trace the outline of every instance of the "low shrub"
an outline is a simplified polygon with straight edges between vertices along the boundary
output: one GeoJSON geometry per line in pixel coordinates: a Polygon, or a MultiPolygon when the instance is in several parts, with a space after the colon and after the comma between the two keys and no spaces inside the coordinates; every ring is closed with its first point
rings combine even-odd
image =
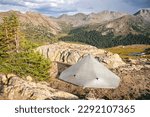
{"type": "Polygon", "coordinates": [[[51,66],[51,62],[48,60],[47,60],[40,55],[41,54],[36,53],[33,51],[25,51],[27,52],[22,52],[10,55],[6,58],[0,58],[0,72],[5,73],[13,73],[18,75],[22,77],[25,77],[29,75],[35,78],[35,80],[41,81],[46,80],[50,77],[50,75],[49,70],[51,66]]]}

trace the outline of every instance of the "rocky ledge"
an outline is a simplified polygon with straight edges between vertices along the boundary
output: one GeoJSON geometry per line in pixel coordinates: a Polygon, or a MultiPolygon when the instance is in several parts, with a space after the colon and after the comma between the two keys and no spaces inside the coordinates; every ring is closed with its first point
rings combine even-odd
{"type": "Polygon", "coordinates": [[[83,57],[88,54],[91,54],[101,62],[109,68],[116,68],[120,66],[124,66],[125,64],[118,54],[114,54],[110,52],[108,52],[102,49],[99,49],[93,46],[82,44],[69,43],[63,42],[58,42],[58,43],[47,45],[41,46],[36,49],[36,51],[37,51],[45,57],[51,60],[51,61],[55,61],[64,63],[72,65],[73,64],[74,64],[78,61],[83,57]]]}
{"type": "Polygon", "coordinates": [[[41,82],[37,83],[25,80],[15,75],[11,74],[6,75],[2,74],[0,74],[0,99],[4,99],[15,100],[13,99],[22,100],[43,100],[47,99],[49,100],[66,99],[78,99],[78,97],[72,94],[49,87],[48,83],[44,82],[41,82]]]}

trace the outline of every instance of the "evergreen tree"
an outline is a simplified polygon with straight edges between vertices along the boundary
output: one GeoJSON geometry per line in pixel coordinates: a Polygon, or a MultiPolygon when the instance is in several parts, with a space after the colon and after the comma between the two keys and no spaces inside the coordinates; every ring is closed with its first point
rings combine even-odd
{"type": "Polygon", "coordinates": [[[49,70],[51,66],[50,67],[51,62],[40,55],[39,53],[35,52],[34,52],[33,48],[37,46],[36,45],[32,43],[25,39],[26,38],[21,39],[21,36],[22,34],[20,30],[19,21],[15,14],[11,14],[10,16],[6,17],[3,18],[3,22],[4,23],[0,24],[0,72],[3,73],[13,73],[19,76],[24,77],[28,76],[29,75],[35,78],[35,80],[47,80],[50,76],[49,70]]]}
{"type": "Polygon", "coordinates": [[[6,17],[3,18],[3,23],[1,24],[0,35],[0,56],[5,56],[11,54],[13,52],[14,52],[18,53],[19,51],[19,46],[20,36],[19,21],[17,17],[13,12],[10,16],[6,17]]]}
{"type": "Polygon", "coordinates": [[[10,27],[11,31],[10,29],[11,32],[9,33],[13,34],[11,36],[13,37],[11,37],[15,45],[15,50],[18,54],[19,50],[19,45],[20,35],[19,22],[18,17],[14,14],[13,14],[9,17],[9,21],[11,28],[10,27]]]}
{"type": "Polygon", "coordinates": [[[4,57],[3,56],[7,55],[7,52],[9,49],[8,43],[11,41],[8,39],[8,28],[9,30],[8,25],[8,17],[4,17],[3,20],[3,22],[0,27],[0,57],[4,57]]]}

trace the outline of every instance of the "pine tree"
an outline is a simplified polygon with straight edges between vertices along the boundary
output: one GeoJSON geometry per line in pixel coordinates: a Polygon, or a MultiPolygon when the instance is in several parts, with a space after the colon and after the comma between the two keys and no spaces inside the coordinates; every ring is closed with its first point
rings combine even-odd
{"type": "Polygon", "coordinates": [[[8,17],[4,17],[3,20],[3,22],[0,27],[0,33],[1,31],[0,36],[0,55],[1,57],[6,55],[8,50],[9,50],[9,43],[10,41],[8,35],[9,26],[8,25],[8,17]]]}
{"type": "Polygon", "coordinates": [[[9,19],[10,33],[9,31],[10,35],[10,37],[13,42],[13,43],[15,47],[15,52],[17,52],[18,54],[19,50],[19,46],[20,34],[19,25],[19,21],[16,15],[14,13],[10,15],[12,16],[9,17],[9,19]]]}
{"type": "Polygon", "coordinates": [[[25,77],[29,75],[36,78],[34,79],[37,80],[46,80],[48,79],[50,74],[49,75],[50,64],[51,64],[49,60],[47,60],[39,54],[33,51],[33,48],[35,45],[24,38],[22,41],[22,35],[24,35],[20,32],[19,25],[19,21],[15,14],[11,14],[10,16],[6,17],[3,18],[3,22],[4,23],[0,24],[0,73],[13,73],[19,75],[17,76],[25,77]]]}
{"type": "Polygon", "coordinates": [[[15,52],[18,53],[19,51],[19,46],[20,36],[19,21],[17,17],[13,12],[10,16],[6,17],[3,18],[3,23],[1,24],[0,35],[0,56],[4,56],[13,53],[11,52],[15,52]]]}

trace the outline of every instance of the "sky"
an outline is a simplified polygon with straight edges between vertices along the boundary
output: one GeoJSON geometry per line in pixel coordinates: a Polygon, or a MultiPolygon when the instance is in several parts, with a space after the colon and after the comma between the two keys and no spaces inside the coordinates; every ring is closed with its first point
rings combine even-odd
{"type": "Polygon", "coordinates": [[[138,11],[139,9],[144,8],[150,8],[150,0],[0,0],[0,12],[11,10],[15,10],[23,12],[30,11],[35,12],[39,12],[46,15],[51,16],[58,16],[64,14],[75,14],[80,12],[85,13],[98,12],[106,10],[112,11],[116,11],[128,13],[134,13],[138,11]]]}

